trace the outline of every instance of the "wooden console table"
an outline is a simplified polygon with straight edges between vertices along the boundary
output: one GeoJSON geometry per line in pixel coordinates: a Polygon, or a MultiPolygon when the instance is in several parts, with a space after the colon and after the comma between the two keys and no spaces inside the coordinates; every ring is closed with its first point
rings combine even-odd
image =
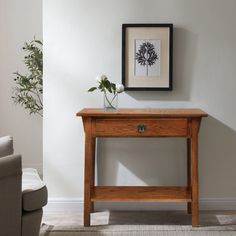
{"type": "Polygon", "coordinates": [[[199,109],[120,109],[114,112],[107,112],[102,109],[92,109],[86,108],[77,113],[77,116],[82,116],[85,133],[85,168],[84,191],[84,226],[90,226],[90,215],[94,210],[94,202],[187,202],[187,207],[188,213],[192,213],[192,226],[198,226],[199,222],[198,211],[199,205],[198,194],[198,135],[200,126],[201,118],[208,114],[199,109]],[[182,137],[187,139],[187,186],[173,187],[166,187],[142,186],[138,187],[130,186],[94,186],[96,137],[182,137]]]}

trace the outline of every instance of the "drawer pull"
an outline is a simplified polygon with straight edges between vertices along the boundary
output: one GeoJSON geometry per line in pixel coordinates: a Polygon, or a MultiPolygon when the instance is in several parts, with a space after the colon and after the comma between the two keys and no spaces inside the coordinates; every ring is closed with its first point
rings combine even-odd
{"type": "Polygon", "coordinates": [[[144,124],[141,124],[137,126],[137,129],[139,133],[143,133],[144,132],[146,128],[144,124]]]}

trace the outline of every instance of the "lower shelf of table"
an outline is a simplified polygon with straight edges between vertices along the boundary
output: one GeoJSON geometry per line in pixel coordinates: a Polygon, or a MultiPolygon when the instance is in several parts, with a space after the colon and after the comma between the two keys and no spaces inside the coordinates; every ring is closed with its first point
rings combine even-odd
{"type": "Polygon", "coordinates": [[[191,202],[192,200],[191,193],[191,189],[188,187],[155,187],[137,186],[139,187],[133,186],[96,186],[92,192],[91,202],[96,202],[191,202]]]}

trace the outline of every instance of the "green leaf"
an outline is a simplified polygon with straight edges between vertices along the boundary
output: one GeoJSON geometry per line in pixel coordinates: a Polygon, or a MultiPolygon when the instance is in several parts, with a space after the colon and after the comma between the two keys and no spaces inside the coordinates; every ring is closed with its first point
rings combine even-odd
{"type": "Polygon", "coordinates": [[[105,80],[103,84],[104,84],[104,85],[108,90],[111,86],[111,84],[109,80],[105,80]]]}
{"type": "Polygon", "coordinates": [[[116,92],[116,85],[113,83],[111,83],[112,92],[115,94],[116,92]]]}
{"type": "Polygon", "coordinates": [[[39,40],[34,40],[34,42],[39,43],[37,44],[43,45],[41,41],[39,40]]]}
{"type": "Polygon", "coordinates": [[[88,91],[88,92],[92,92],[96,90],[98,88],[96,87],[91,87],[88,91]]]}

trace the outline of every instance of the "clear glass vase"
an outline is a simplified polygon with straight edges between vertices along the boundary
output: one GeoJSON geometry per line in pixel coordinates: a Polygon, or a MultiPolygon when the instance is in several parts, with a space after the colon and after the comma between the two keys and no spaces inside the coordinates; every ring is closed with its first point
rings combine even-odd
{"type": "Polygon", "coordinates": [[[115,93],[104,93],[104,110],[107,111],[116,111],[118,108],[118,93],[114,94],[115,93]]]}

